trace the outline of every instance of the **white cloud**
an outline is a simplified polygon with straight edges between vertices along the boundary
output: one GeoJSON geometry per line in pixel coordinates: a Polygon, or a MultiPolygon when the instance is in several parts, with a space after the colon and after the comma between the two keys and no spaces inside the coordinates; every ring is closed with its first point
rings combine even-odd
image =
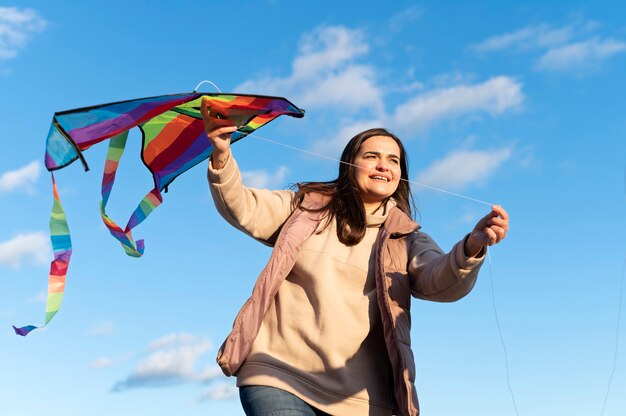
{"type": "Polygon", "coordinates": [[[6,192],[21,189],[32,190],[32,186],[38,179],[41,169],[41,164],[37,161],[33,161],[23,167],[16,170],[6,172],[0,175],[0,192],[6,192]]]}
{"type": "Polygon", "coordinates": [[[46,303],[47,301],[47,296],[48,298],[47,292],[43,291],[42,291],[37,294],[29,299],[28,300],[29,303],[46,303]]]}
{"type": "Polygon", "coordinates": [[[24,47],[32,34],[39,32],[45,29],[47,23],[35,10],[29,9],[20,9],[13,7],[0,7],[0,60],[8,60],[16,57],[20,49],[24,47]]]}
{"type": "Polygon", "coordinates": [[[366,119],[348,124],[337,129],[333,136],[315,141],[312,146],[312,152],[338,159],[345,145],[356,134],[367,129],[376,127],[393,126],[393,131],[397,130],[404,134],[413,134],[417,131],[430,127],[443,120],[473,115],[477,113],[487,113],[495,116],[514,109],[520,108],[524,100],[521,84],[513,79],[505,76],[499,76],[478,84],[463,84],[445,88],[441,88],[415,95],[395,108],[392,116],[388,116],[382,111],[378,119],[366,119]]]}
{"type": "Polygon", "coordinates": [[[344,147],[353,136],[362,131],[372,128],[384,126],[385,122],[381,120],[364,120],[341,127],[333,136],[325,139],[316,141],[313,143],[312,150],[314,153],[318,153],[333,159],[339,160],[344,147]]]}
{"type": "Polygon", "coordinates": [[[393,124],[406,129],[423,129],[445,118],[451,118],[478,112],[484,112],[494,115],[500,114],[508,110],[520,107],[524,99],[521,84],[513,79],[505,76],[499,76],[490,79],[481,84],[469,85],[460,85],[436,90],[418,95],[396,108],[393,117],[393,124]]]}
{"type": "MultiPolygon", "coordinates": [[[[368,128],[386,126],[407,136],[414,135],[418,131],[447,119],[486,113],[495,116],[520,107],[524,100],[521,83],[507,76],[494,77],[482,83],[473,84],[456,76],[454,80],[441,81],[436,88],[426,93],[424,83],[414,80],[383,88],[378,84],[376,67],[357,62],[371,50],[364,32],[340,26],[323,26],[302,37],[297,56],[293,59],[291,73],[283,77],[269,76],[247,81],[235,88],[236,90],[290,97],[296,103],[305,108],[316,107],[331,111],[339,126],[328,125],[333,133],[322,132],[312,145],[312,152],[337,158],[347,141],[355,134],[368,128]],[[409,97],[394,109],[385,109],[384,94],[399,94],[409,97]]],[[[271,183],[279,185],[284,173],[280,171],[274,174],[263,171],[244,172],[244,179],[248,185],[258,187],[274,187],[271,183]]],[[[409,8],[388,22],[398,27],[421,16],[421,9],[409,8]]]]}
{"type": "Polygon", "coordinates": [[[247,186],[258,189],[267,188],[276,188],[284,185],[284,181],[289,169],[285,166],[279,166],[276,172],[272,173],[262,170],[245,171],[241,173],[243,181],[247,186]]]}
{"type": "Polygon", "coordinates": [[[618,53],[626,51],[626,43],[611,39],[602,39],[597,37],[585,41],[573,43],[549,50],[537,60],[536,68],[541,70],[558,71],[566,71],[575,70],[583,68],[591,68],[596,66],[606,59],[618,53]]]}
{"type": "Polygon", "coordinates": [[[180,344],[185,344],[194,343],[197,338],[196,336],[188,333],[172,333],[174,334],[169,334],[150,342],[148,347],[152,350],[156,350],[163,349],[180,344]]]}
{"type": "Polygon", "coordinates": [[[286,77],[267,77],[256,80],[249,80],[238,86],[235,90],[292,97],[295,103],[304,108],[334,106],[339,106],[344,111],[351,111],[368,108],[378,111],[381,107],[381,92],[375,82],[375,71],[371,66],[359,65],[354,61],[369,52],[369,46],[365,41],[363,32],[339,26],[322,26],[303,36],[299,46],[299,52],[292,64],[292,73],[286,77]]]}
{"type": "Polygon", "coordinates": [[[522,50],[551,47],[561,45],[565,43],[571,39],[574,33],[574,26],[570,25],[554,29],[546,24],[540,24],[525,27],[516,31],[503,34],[491,37],[478,44],[470,46],[471,49],[481,52],[489,52],[503,50],[507,50],[512,48],[522,50]]]}
{"type": "Polygon", "coordinates": [[[397,32],[404,28],[404,27],[413,23],[417,20],[422,17],[424,13],[423,9],[417,6],[412,6],[399,12],[392,16],[389,20],[389,27],[391,31],[397,32]]]}
{"type": "Polygon", "coordinates": [[[213,386],[202,395],[199,399],[199,401],[216,400],[229,400],[238,397],[238,390],[236,386],[232,383],[220,383],[213,386]]]}
{"type": "Polygon", "coordinates": [[[86,334],[90,336],[107,336],[113,334],[113,322],[104,320],[106,321],[101,321],[94,324],[86,331],[86,334]]]}
{"type": "Polygon", "coordinates": [[[535,69],[549,71],[575,71],[594,68],[613,55],[626,51],[626,43],[615,39],[598,36],[589,37],[599,26],[593,22],[587,21],[578,21],[562,27],[554,28],[546,24],[540,24],[526,27],[516,31],[491,37],[478,44],[470,46],[472,50],[480,52],[491,52],[505,50],[527,51],[534,50],[543,51],[535,63],[535,69]]]}
{"type": "Polygon", "coordinates": [[[200,358],[213,348],[213,343],[205,338],[185,333],[167,335],[150,343],[149,348],[150,354],[141,361],[129,376],[125,379],[116,383],[111,390],[115,392],[133,388],[146,387],[161,387],[192,382],[204,383],[216,377],[217,372],[208,370],[200,371],[195,370],[196,364],[200,358]]]}
{"type": "Polygon", "coordinates": [[[14,316],[16,311],[13,309],[0,309],[0,318],[7,318],[12,317],[14,316]]]}
{"type": "Polygon", "coordinates": [[[114,364],[114,360],[110,358],[104,357],[99,357],[90,363],[90,367],[95,369],[108,368],[113,366],[114,364]]]}
{"type": "Polygon", "coordinates": [[[448,190],[460,190],[472,184],[479,184],[486,181],[498,168],[504,162],[509,159],[512,153],[511,148],[501,148],[503,149],[478,151],[466,150],[458,151],[451,153],[442,159],[434,162],[427,168],[416,176],[416,182],[448,190]]]}
{"type": "Polygon", "coordinates": [[[0,242],[0,263],[17,269],[24,263],[44,264],[50,261],[52,257],[51,245],[48,234],[42,232],[29,233],[19,234],[13,238],[4,242],[0,242]]]}
{"type": "Polygon", "coordinates": [[[316,85],[312,85],[313,88],[306,89],[298,96],[298,102],[307,107],[322,107],[328,105],[332,105],[344,108],[356,109],[364,107],[371,107],[377,110],[382,110],[381,91],[375,86],[375,75],[373,70],[370,66],[352,65],[337,73],[329,74],[325,77],[314,81],[316,85]]]}

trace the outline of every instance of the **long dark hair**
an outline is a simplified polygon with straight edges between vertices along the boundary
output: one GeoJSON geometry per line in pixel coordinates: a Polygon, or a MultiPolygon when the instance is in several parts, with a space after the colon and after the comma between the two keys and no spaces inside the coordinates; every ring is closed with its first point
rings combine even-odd
{"type": "Polygon", "coordinates": [[[399,146],[400,154],[401,179],[395,192],[382,203],[384,204],[391,198],[395,199],[398,208],[412,218],[412,210],[413,202],[408,179],[408,160],[401,140],[391,132],[383,128],[373,128],[357,134],[348,142],[343,151],[337,179],[325,182],[307,182],[299,185],[293,203],[293,208],[311,210],[301,206],[306,193],[318,193],[330,197],[329,203],[316,211],[327,210],[326,224],[318,232],[323,231],[336,216],[337,220],[337,234],[339,241],[348,246],[357,245],[363,238],[366,231],[366,214],[363,201],[356,183],[355,176],[356,169],[353,165],[356,156],[363,142],[374,136],[384,136],[392,138],[399,146]]]}

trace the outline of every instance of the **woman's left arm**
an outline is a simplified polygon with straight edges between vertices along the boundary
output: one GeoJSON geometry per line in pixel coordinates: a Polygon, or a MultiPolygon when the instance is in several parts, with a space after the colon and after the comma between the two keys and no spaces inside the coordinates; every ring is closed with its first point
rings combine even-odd
{"type": "Polygon", "coordinates": [[[509,222],[508,215],[502,207],[493,206],[492,211],[480,220],[470,234],[456,244],[449,253],[445,254],[427,234],[417,232],[412,242],[410,250],[409,273],[411,280],[411,291],[413,296],[428,300],[443,302],[451,302],[462,298],[470,292],[475,283],[485,255],[485,247],[498,243],[506,237],[509,222]]]}

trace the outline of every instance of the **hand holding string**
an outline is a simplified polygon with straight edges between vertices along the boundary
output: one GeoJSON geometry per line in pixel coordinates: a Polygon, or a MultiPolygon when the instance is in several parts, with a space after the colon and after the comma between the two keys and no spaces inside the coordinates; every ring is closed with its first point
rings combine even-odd
{"type": "Polygon", "coordinates": [[[465,242],[464,249],[466,256],[471,257],[475,257],[487,246],[491,246],[500,242],[505,238],[509,228],[509,217],[507,212],[500,205],[493,205],[490,213],[480,219],[468,237],[465,242]]]}

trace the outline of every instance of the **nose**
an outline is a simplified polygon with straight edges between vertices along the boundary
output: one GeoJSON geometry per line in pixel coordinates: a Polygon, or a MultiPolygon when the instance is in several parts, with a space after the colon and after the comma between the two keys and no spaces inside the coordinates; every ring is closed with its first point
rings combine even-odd
{"type": "Polygon", "coordinates": [[[385,171],[389,170],[389,162],[382,158],[380,159],[379,159],[377,164],[376,166],[376,170],[381,171],[385,171]]]}

